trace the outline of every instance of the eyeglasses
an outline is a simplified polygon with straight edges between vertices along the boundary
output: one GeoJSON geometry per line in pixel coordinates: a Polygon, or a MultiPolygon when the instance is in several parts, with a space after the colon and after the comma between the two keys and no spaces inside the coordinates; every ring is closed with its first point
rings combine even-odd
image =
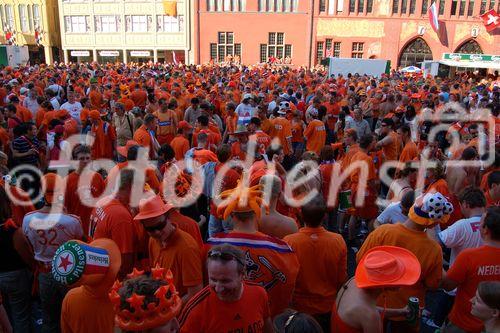
{"type": "Polygon", "coordinates": [[[164,220],[157,224],[153,226],[145,226],[143,225],[145,230],[149,233],[153,233],[157,231],[160,231],[164,229],[167,222],[165,218],[164,220]]]}
{"type": "Polygon", "coordinates": [[[244,267],[245,267],[245,265],[242,260],[233,254],[216,250],[214,251],[212,251],[212,250],[208,252],[208,258],[214,259],[218,259],[224,261],[230,261],[234,260],[236,261],[244,267]]]}

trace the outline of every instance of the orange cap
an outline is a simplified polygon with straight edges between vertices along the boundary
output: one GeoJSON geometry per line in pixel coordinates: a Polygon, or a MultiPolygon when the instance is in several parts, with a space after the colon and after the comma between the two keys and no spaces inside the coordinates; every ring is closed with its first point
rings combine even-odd
{"type": "Polygon", "coordinates": [[[63,179],[58,175],[54,173],[46,173],[42,178],[42,186],[45,190],[44,195],[45,200],[49,203],[53,204],[56,194],[58,199],[61,203],[64,199],[62,190],[60,188],[62,185],[63,179]]]}
{"type": "Polygon", "coordinates": [[[191,125],[186,121],[183,120],[179,122],[177,127],[180,129],[191,129],[194,127],[191,125]]]}
{"type": "Polygon", "coordinates": [[[393,246],[378,246],[369,250],[361,259],[357,267],[355,274],[355,279],[357,287],[362,288],[379,288],[395,286],[410,286],[415,284],[420,277],[421,271],[420,263],[414,254],[408,250],[404,248],[393,246]]]}
{"type": "Polygon", "coordinates": [[[166,213],[175,207],[166,203],[157,195],[155,195],[146,199],[142,199],[139,204],[139,212],[134,218],[134,220],[141,220],[158,217],[166,213]]]}
{"type": "Polygon", "coordinates": [[[128,151],[131,147],[140,145],[135,141],[133,140],[128,140],[125,146],[121,146],[117,147],[117,151],[121,156],[126,157],[127,157],[128,151]]]}

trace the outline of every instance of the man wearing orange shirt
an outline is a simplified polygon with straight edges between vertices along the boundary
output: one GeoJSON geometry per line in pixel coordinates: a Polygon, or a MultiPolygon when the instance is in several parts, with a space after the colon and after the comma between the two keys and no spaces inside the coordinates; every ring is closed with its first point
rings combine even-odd
{"type": "Polygon", "coordinates": [[[493,171],[493,172],[489,174],[487,179],[488,189],[485,193],[487,207],[498,206],[500,205],[500,171],[493,171]]]}
{"type": "Polygon", "coordinates": [[[154,131],[156,130],[157,124],[157,120],[155,116],[151,114],[147,114],[144,118],[144,123],[136,130],[134,134],[133,139],[135,141],[140,145],[144,147],[149,149],[149,154],[150,158],[154,158],[157,156],[157,152],[159,148],[159,145],[154,135],[154,131]]]}
{"type": "Polygon", "coordinates": [[[175,111],[169,109],[168,105],[165,100],[162,99],[163,102],[161,103],[159,111],[154,113],[158,120],[158,126],[156,134],[157,138],[159,144],[162,145],[166,143],[169,144],[175,136],[176,130],[178,124],[178,120],[175,111]]]}
{"type": "Polygon", "coordinates": [[[391,118],[384,118],[381,122],[380,133],[380,137],[384,137],[376,143],[376,147],[382,149],[385,157],[385,161],[397,161],[399,158],[399,154],[401,150],[401,142],[397,133],[393,130],[394,122],[391,118]]]}
{"type": "Polygon", "coordinates": [[[183,160],[186,153],[190,148],[190,144],[188,139],[193,127],[186,121],[183,120],[179,122],[178,127],[178,133],[176,137],[171,140],[170,145],[175,153],[175,159],[178,161],[183,160]]]}
{"type": "Polygon", "coordinates": [[[91,162],[91,152],[90,147],[82,145],[77,145],[73,151],[73,159],[78,160],[78,168],[66,177],[66,190],[64,204],[65,208],[69,214],[73,214],[80,217],[84,234],[88,235],[89,232],[90,216],[94,207],[89,206],[82,202],[82,199],[92,199],[101,195],[104,190],[105,184],[103,178],[99,173],[91,171],[84,172],[85,167],[91,162]]]}
{"type": "Polygon", "coordinates": [[[244,252],[231,245],[214,246],[208,253],[207,266],[209,281],[209,285],[202,290],[186,304],[179,318],[182,333],[203,332],[239,332],[270,333],[274,332],[271,320],[268,298],[265,290],[261,287],[244,281],[246,261],[244,252]]]}
{"type": "Polygon", "coordinates": [[[198,117],[197,122],[199,130],[193,134],[193,146],[198,146],[198,135],[202,133],[206,133],[208,138],[208,149],[214,152],[221,141],[221,135],[213,131],[209,127],[209,119],[207,115],[203,114],[198,117]]]}
{"type": "Polygon", "coordinates": [[[483,332],[484,326],[480,319],[475,317],[471,313],[471,300],[476,293],[478,284],[483,281],[500,281],[500,207],[490,207],[481,219],[481,237],[484,241],[484,245],[480,247],[467,249],[461,252],[456,258],[443,280],[442,285],[444,289],[449,291],[457,288],[457,292],[452,310],[449,316],[450,321],[443,331],[445,333],[478,333],[483,332]]]}
{"type": "Polygon", "coordinates": [[[104,103],[102,94],[99,92],[97,84],[97,79],[93,78],[90,81],[91,85],[90,87],[89,98],[91,105],[92,108],[95,109],[100,110],[103,106],[104,103]]]}
{"type": "Polygon", "coordinates": [[[271,138],[278,138],[283,148],[283,151],[286,156],[291,155],[292,151],[292,145],[291,140],[292,136],[291,125],[290,121],[284,117],[289,109],[282,105],[281,104],[279,108],[276,112],[276,117],[272,121],[271,138]]]}
{"type": "Polygon", "coordinates": [[[326,134],[325,125],[322,121],[318,119],[318,114],[313,112],[311,115],[312,120],[309,123],[307,127],[304,131],[304,136],[307,142],[306,147],[307,151],[314,151],[318,156],[326,141],[326,134]]]}
{"type": "Polygon", "coordinates": [[[20,104],[19,98],[17,96],[13,96],[10,98],[10,102],[16,107],[16,114],[19,119],[23,122],[28,122],[32,120],[33,116],[29,109],[28,109],[20,104]]]}
{"type": "Polygon", "coordinates": [[[89,234],[93,239],[108,238],[112,240],[118,245],[121,255],[121,267],[119,277],[121,279],[133,270],[137,249],[137,236],[139,233],[137,226],[130,211],[129,206],[130,195],[133,184],[134,175],[133,170],[122,170],[120,174],[120,183],[117,192],[113,198],[107,197],[98,202],[91,215],[90,220],[90,230],[89,234]]]}
{"type": "Polygon", "coordinates": [[[403,145],[403,149],[400,156],[399,161],[402,163],[404,163],[412,161],[419,157],[418,149],[415,143],[412,139],[411,132],[411,128],[407,125],[402,125],[397,131],[398,134],[403,145]]]}
{"type": "Polygon", "coordinates": [[[201,256],[201,252],[199,246],[193,238],[189,234],[178,227],[171,218],[169,212],[174,209],[172,206],[165,204],[159,196],[154,196],[141,200],[139,207],[139,213],[135,216],[134,220],[140,222],[150,237],[149,244],[149,257],[152,267],[158,265],[163,268],[172,270],[174,282],[184,303],[194,296],[203,286],[203,280],[201,256]]]}
{"type": "Polygon", "coordinates": [[[92,147],[92,159],[98,159],[102,158],[105,159],[111,159],[115,156],[116,138],[116,133],[114,129],[107,121],[101,120],[101,116],[100,112],[96,110],[92,110],[89,115],[90,120],[91,124],[91,133],[94,137],[94,141],[92,147]]]}
{"type": "Polygon", "coordinates": [[[144,109],[146,105],[147,99],[147,92],[143,89],[141,88],[139,84],[138,84],[134,86],[134,91],[130,94],[130,98],[133,102],[135,106],[138,106],[144,109]]]}
{"type": "MultiPolygon", "coordinates": [[[[442,253],[441,246],[434,240],[427,236],[426,230],[446,221],[453,209],[450,203],[439,193],[427,194],[416,199],[408,214],[408,219],[403,223],[382,225],[370,233],[357,255],[358,262],[369,250],[377,246],[396,246],[408,249],[417,257],[421,265],[422,273],[418,283],[410,287],[384,291],[378,298],[377,305],[387,308],[402,308],[407,305],[409,297],[418,297],[421,308],[425,306],[425,294],[427,290],[435,289],[439,286],[442,276],[442,253]]],[[[391,318],[391,327],[394,332],[418,332],[419,325],[413,325],[406,322],[404,317],[391,318]]]]}
{"type": "Polygon", "coordinates": [[[329,332],[331,312],[337,292],[342,285],[346,278],[347,266],[347,249],[343,238],[338,234],[326,231],[321,225],[326,213],[326,205],[322,196],[318,195],[301,208],[301,219],[305,226],[296,233],[286,236],[284,239],[297,254],[300,265],[292,300],[292,307],[298,311],[313,315],[321,325],[325,332],[329,332]]]}

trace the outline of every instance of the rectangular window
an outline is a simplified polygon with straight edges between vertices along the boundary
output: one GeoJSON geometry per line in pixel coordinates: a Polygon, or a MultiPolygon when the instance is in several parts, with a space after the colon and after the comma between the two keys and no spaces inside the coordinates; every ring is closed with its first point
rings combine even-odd
{"type": "Polygon", "coordinates": [[[421,15],[425,15],[427,14],[428,6],[428,0],[423,0],[422,2],[421,15]]]}
{"type": "Polygon", "coordinates": [[[29,31],[34,31],[33,21],[33,17],[32,6],[30,5],[27,6],[28,12],[28,19],[29,27],[29,31]]]}
{"type": "Polygon", "coordinates": [[[226,35],[226,44],[233,44],[234,42],[234,33],[232,32],[227,32],[226,35]]]}
{"type": "Polygon", "coordinates": [[[444,15],[445,6],[446,0],[439,0],[439,4],[438,15],[444,15]]]}
{"type": "Polygon", "coordinates": [[[363,58],[363,55],[364,43],[360,42],[354,42],[352,45],[352,58],[363,58]]]}
{"type": "Polygon", "coordinates": [[[410,8],[409,13],[410,15],[415,14],[416,4],[416,0],[410,0],[410,8]]]}
{"type": "Polygon", "coordinates": [[[401,10],[401,14],[406,14],[407,12],[407,1],[409,0],[402,0],[401,10]]]}
{"type": "Polygon", "coordinates": [[[481,0],[480,9],[480,13],[481,15],[485,13],[486,10],[487,0],[481,0]]]}
{"type": "Polygon", "coordinates": [[[225,46],[223,45],[219,45],[218,48],[218,60],[219,62],[223,62],[224,61],[226,56],[225,51],[225,46]]]}
{"type": "Polygon", "coordinates": [[[179,32],[183,31],[183,16],[179,15],[176,17],[165,15],[158,15],[157,18],[157,31],[160,32],[179,32]]]}
{"type": "Polygon", "coordinates": [[[495,8],[495,0],[490,0],[489,10],[490,8],[490,10],[495,8]]]}
{"type": "Polygon", "coordinates": [[[451,15],[456,15],[457,10],[458,0],[452,0],[451,9],[451,15]]]}
{"type": "Polygon", "coordinates": [[[285,47],[285,57],[287,57],[291,58],[292,56],[292,45],[290,44],[286,44],[285,47]]]}
{"type": "Polygon", "coordinates": [[[261,44],[260,47],[260,62],[262,63],[266,63],[268,59],[267,54],[267,45],[265,44],[261,44]]]}
{"type": "Polygon", "coordinates": [[[28,17],[27,10],[27,6],[25,5],[19,5],[18,7],[20,19],[21,30],[22,32],[26,32],[29,30],[28,17]]]}
{"type": "Polygon", "coordinates": [[[291,11],[293,12],[297,12],[298,8],[298,0],[291,0],[291,11]]]}
{"type": "Polygon", "coordinates": [[[464,16],[465,12],[466,2],[466,0],[461,0],[460,5],[459,14],[460,16],[464,16]]]}
{"type": "Polygon", "coordinates": [[[36,29],[38,28],[39,30],[42,26],[41,15],[40,11],[40,7],[38,4],[34,4],[32,8],[33,10],[33,14],[34,28],[36,29]]]}
{"type": "Polygon", "coordinates": [[[258,3],[258,10],[259,12],[263,12],[266,11],[266,2],[268,1],[264,0],[259,0],[258,3]]]}
{"type": "Polygon", "coordinates": [[[114,33],[119,31],[118,23],[119,19],[118,16],[112,15],[101,15],[103,16],[96,15],[95,18],[95,28],[96,32],[110,33],[114,33]]]}
{"type": "Polygon", "coordinates": [[[275,9],[276,12],[282,12],[283,10],[283,4],[282,0],[276,0],[275,9]]]}
{"type": "Polygon", "coordinates": [[[394,14],[398,14],[399,10],[399,0],[393,0],[392,13],[394,14]]]}
{"type": "Polygon", "coordinates": [[[363,13],[364,11],[364,0],[358,0],[358,8],[357,12],[359,13],[363,13]]]}
{"type": "Polygon", "coordinates": [[[223,32],[219,32],[218,35],[218,44],[225,44],[226,42],[226,34],[223,32]]]}
{"type": "Polygon", "coordinates": [[[284,43],[284,33],[277,33],[277,43],[275,44],[279,45],[283,45],[284,43]]]}
{"type": "Polygon", "coordinates": [[[335,42],[333,46],[333,57],[338,57],[336,58],[340,57],[340,54],[341,42],[335,42]]]}
{"type": "Polygon", "coordinates": [[[367,13],[372,13],[373,9],[373,0],[367,0],[367,13]]]}
{"type": "Polygon", "coordinates": [[[467,15],[468,16],[473,16],[474,8],[474,0],[469,0],[467,15]]]}
{"type": "Polygon", "coordinates": [[[241,44],[239,43],[235,44],[234,45],[234,54],[239,57],[241,58],[241,44]]]}
{"type": "Polygon", "coordinates": [[[343,10],[344,0],[337,0],[337,12],[343,12],[343,10]]]}
{"type": "Polygon", "coordinates": [[[320,14],[321,13],[326,11],[326,0],[320,0],[319,7],[320,14]]]}
{"type": "Polygon", "coordinates": [[[328,3],[328,15],[334,15],[335,13],[335,0],[329,0],[328,3]]]}
{"type": "Polygon", "coordinates": [[[291,12],[291,0],[284,0],[284,12],[291,12]]]}
{"type": "Polygon", "coordinates": [[[268,45],[269,44],[273,45],[276,44],[276,33],[269,33],[268,45]]]}
{"type": "Polygon", "coordinates": [[[330,50],[332,46],[332,39],[326,39],[325,42],[325,48],[326,50],[330,50]]]}
{"type": "Polygon", "coordinates": [[[14,14],[12,5],[5,5],[6,18],[7,24],[9,29],[14,30],[15,28],[14,14]]]}
{"type": "Polygon", "coordinates": [[[215,43],[211,43],[210,46],[210,59],[216,61],[217,61],[217,44],[215,43]]]}
{"type": "Polygon", "coordinates": [[[85,33],[89,31],[87,23],[88,17],[86,16],[65,16],[65,30],[66,32],[75,33],[85,33]]]}
{"type": "Polygon", "coordinates": [[[355,11],[356,0],[349,0],[349,11],[350,13],[354,13],[355,11]]]}
{"type": "Polygon", "coordinates": [[[316,62],[317,64],[320,63],[324,55],[324,43],[322,42],[317,42],[316,49],[316,62]]]}
{"type": "Polygon", "coordinates": [[[148,30],[148,20],[147,16],[143,15],[133,15],[132,18],[132,31],[135,32],[147,32],[148,30]]]}

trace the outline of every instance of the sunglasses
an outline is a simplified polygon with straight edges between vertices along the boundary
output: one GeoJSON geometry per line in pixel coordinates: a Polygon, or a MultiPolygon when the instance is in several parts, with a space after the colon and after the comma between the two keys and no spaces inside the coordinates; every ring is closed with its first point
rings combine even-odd
{"type": "Polygon", "coordinates": [[[208,258],[221,260],[224,261],[230,261],[234,260],[238,262],[240,264],[245,267],[245,265],[241,259],[230,253],[229,253],[216,250],[214,251],[209,251],[208,254],[208,258]]]}
{"type": "Polygon", "coordinates": [[[154,233],[154,232],[163,230],[165,227],[167,222],[165,218],[163,221],[153,226],[145,226],[143,225],[146,232],[150,233],[154,233]]]}

